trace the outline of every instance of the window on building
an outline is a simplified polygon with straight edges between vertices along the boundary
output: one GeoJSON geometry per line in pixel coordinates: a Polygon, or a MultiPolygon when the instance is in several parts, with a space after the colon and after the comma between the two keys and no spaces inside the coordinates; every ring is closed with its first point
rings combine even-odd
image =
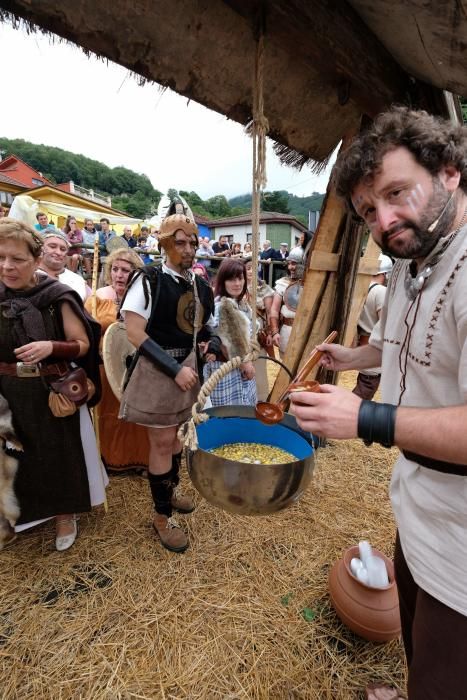
{"type": "Polygon", "coordinates": [[[13,196],[10,192],[0,191],[0,203],[2,204],[6,204],[11,205],[13,201],[13,196]]]}
{"type": "Polygon", "coordinates": [[[252,243],[252,240],[253,236],[252,232],[246,234],[246,241],[250,243],[252,243]]]}
{"type": "Polygon", "coordinates": [[[36,178],[32,178],[32,184],[37,186],[41,186],[44,185],[44,181],[36,178]]]}

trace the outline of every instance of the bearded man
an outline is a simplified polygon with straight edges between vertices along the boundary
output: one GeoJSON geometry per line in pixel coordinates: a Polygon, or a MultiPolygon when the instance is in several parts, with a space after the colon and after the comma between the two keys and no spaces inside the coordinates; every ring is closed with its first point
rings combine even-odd
{"type": "MultiPolygon", "coordinates": [[[[392,474],[391,499],[398,527],[394,562],[399,595],[403,639],[408,665],[409,700],[462,700],[466,697],[467,679],[467,207],[467,129],[427,114],[399,107],[384,114],[339,157],[335,172],[337,191],[364,221],[383,252],[397,258],[387,290],[381,317],[366,345],[353,349],[328,345],[317,346],[325,353],[321,364],[334,371],[382,365],[381,385],[383,404],[364,400],[338,386],[322,385],[320,394],[300,394],[300,404],[291,400],[300,428],[331,438],[362,438],[367,445],[374,441],[388,447],[395,445],[401,450],[392,474]]],[[[401,697],[395,690],[376,686],[366,690],[368,698],[401,697]]]]}
{"type": "Polygon", "coordinates": [[[66,237],[59,231],[52,229],[45,229],[42,237],[44,240],[40,269],[45,272],[51,277],[58,279],[61,283],[70,287],[77,292],[83,301],[92,293],[83,278],[78,274],[66,268],[66,259],[70,245],[66,237]]]}
{"type": "Polygon", "coordinates": [[[172,517],[173,508],[187,514],[195,508],[190,499],[177,493],[181,455],[181,447],[177,437],[177,429],[189,416],[200,387],[196,361],[186,365],[190,357],[196,358],[198,348],[197,341],[208,342],[210,337],[209,330],[204,328],[214,309],[213,293],[207,282],[191,270],[198,244],[197,227],[193,220],[184,214],[176,213],[166,217],[161,224],[159,242],[165,253],[166,261],[161,267],[148,266],[134,273],[122,304],[122,309],[129,340],[138,350],[138,357],[122,399],[120,418],[147,426],[150,444],[149,465],[149,482],[155,510],[153,525],[164,547],[175,552],[183,552],[188,546],[188,538],[172,517]],[[136,377],[140,376],[145,361],[144,390],[139,389],[133,401],[136,377]]]}

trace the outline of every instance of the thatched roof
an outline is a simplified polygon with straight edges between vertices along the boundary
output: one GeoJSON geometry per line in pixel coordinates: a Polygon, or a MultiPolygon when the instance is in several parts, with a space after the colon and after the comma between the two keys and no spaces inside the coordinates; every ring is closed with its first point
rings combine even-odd
{"type": "Polygon", "coordinates": [[[324,0],[265,0],[261,3],[248,0],[160,0],[156,2],[117,0],[76,0],[72,3],[58,3],[53,0],[0,0],[0,16],[22,18],[41,30],[54,33],[90,51],[123,65],[143,78],[154,81],[244,124],[252,118],[252,76],[255,48],[254,35],[259,4],[264,8],[266,36],[264,89],[266,114],[270,125],[270,136],[277,141],[282,160],[299,166],[310,158],[323,164],[342,137],[359,126],[362,113],[372,115],[395,101],[411,102],[437,112],[447,112],[442,89],[467,94],[467,27],[460,4],[454,0],[437,3],[415,0],[395,3],[391,0],[349,0],[329,3],[324,0]]]}

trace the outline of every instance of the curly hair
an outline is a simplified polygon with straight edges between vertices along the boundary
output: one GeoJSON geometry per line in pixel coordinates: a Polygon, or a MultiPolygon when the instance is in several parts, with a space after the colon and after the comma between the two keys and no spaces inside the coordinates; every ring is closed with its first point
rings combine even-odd
{"type": "Polygon", "coordinates": [[[6,217],[0,218],[0,243],[10,240],[14,240],[18,242],[24,242],[32,256],[37,259],[42,255],[43,238],[32,226],[22,221],[6,217]]]}
{"type": "Polygon", "coordinates": [[[365,179],[371,180],[380,170],[383,157],[388,152],[402,146],[406,148],[414,157],[416,161],[434,176],[438,174],[442,167],[449,164],[454,166],[461,173],[460,188],[467,193],[467,128],[456,125],[447,120],[431,115],[425,111],[416,111],[404,106],[394,106],[388,111],[378,116],[371,126],[364,132],[338,157],[332,175],[338,195],[344,198],[349,208],[353,209],[350,196],[359,182],[365,179]]]}
{"type": "Polygon", "coordinates": [[[132,268],[132,270],[143,267],[143,263],[139,255],[129,248],[127,249],[122,247],[115,250],[106,256],[104,264],[104,280],[106,284],[111,285],[111,270],[112,266],[116,260],[121,260],[128,263],[132,268]]]}

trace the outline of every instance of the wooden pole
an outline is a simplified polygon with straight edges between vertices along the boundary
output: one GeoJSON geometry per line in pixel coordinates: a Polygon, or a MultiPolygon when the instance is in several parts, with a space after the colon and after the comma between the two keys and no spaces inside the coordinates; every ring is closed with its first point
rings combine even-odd
{"type": "MultiPolygon", "coordinates": [[[[327,192],[319,224],[312,243],[312,249],[302,292],[285,355],[284,362],[294,375],[316,344],[329,334],[332,327],[339,332],[339,342],[345,342],[350,331],[350,324],[354,322],[356,311],[362,306],[367,289],[366,278],[355,284],[359,260],[362,236],[361,230],[356,230],[342,200],[337,196],[333,183],[329,182],[327,192]],[[338,307],[343,304],[342,313],[338,307]],[[359,299],[354,299],[357,292],[359,299]]],[[[285,371],[281,369],[275,382],[271,396],[271,401],[276,401],[290,381],[285,371]]],[[[346,148],[355,135],[354,130],[343,140],[342,149],[346,148]]],[[[315,378],[319,368],[315,368],[309,378],[315,378]]],[[[371,246],[369,254],[374,256],[374,250],[371,246]]]]}

